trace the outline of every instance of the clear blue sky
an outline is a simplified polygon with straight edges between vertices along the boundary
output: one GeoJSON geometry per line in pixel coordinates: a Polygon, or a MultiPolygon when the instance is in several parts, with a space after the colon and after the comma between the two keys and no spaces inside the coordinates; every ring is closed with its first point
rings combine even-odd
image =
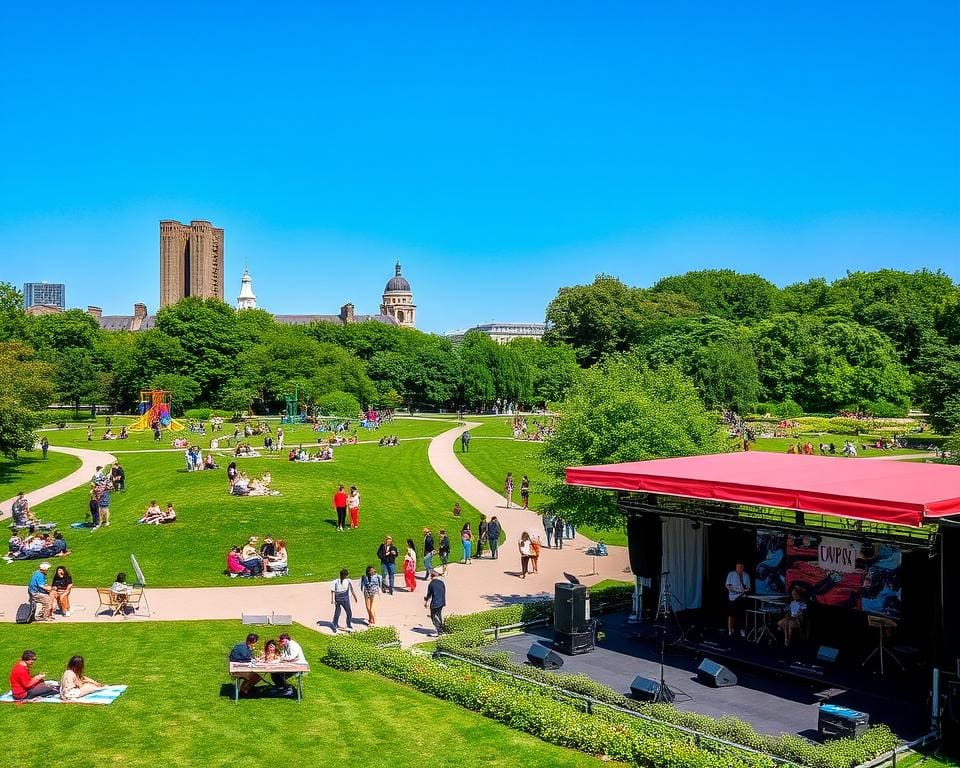
{"type": "Polygon", "coordinates": [[[322,8],[281,2],[139,4],[5,3],[0,11],[0,280],[66,282],[69,304],[129,313],[134,301],[158,302],[158,220],[204,218],[226,228],[227,300],[233,302],[246,261],[262,307],[282,312],[335,312],[347,299],[372,312],[398,257],[414,288],[421,328],[438,332],[491,320],[539,320],[558,287],[589,281],[600,271],[646,286],[663,275],[716,266],[758,272],[782,285],[812,276],[837,277],[849,269],[940,267],[960,279],[960,23],[957,3],[662,3],[322,3],[322,8]]]}

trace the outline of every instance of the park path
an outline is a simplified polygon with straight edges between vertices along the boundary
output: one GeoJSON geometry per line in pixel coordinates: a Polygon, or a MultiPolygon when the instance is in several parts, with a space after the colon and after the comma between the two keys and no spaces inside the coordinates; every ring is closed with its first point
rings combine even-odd
{"type": "MultiPolygon", "coordinates": [[[[432,467],[451,489],[488,518],[497,514],[508,537],[496,562],[487,556],[464,566],[454,561],[447,570],[447,615],[471,613],[493,607],[553,596],[553,583],[565,580],[564,570],[575,575],[588,585],[607,578],[628,579],[626,548],[609,546],[610,556],[597,559],[597,573],[592,575],[592,559],[584,551],[594,543],[579,535],[562,550],[542,549],[538,573],[521,580],[519,555],[516,544],[523,530],[542,534],[542,524],[535,512],[506,508],[505,499],[471,475],[454,455],[454,445],[463,431],[480,425],[472,421],[431,438],[428,454],[432,467]]],[[[101,615],[95,588],[76,588],[70,597],[74,609],[72,617],[57,617],[57,622],[111,622],[238,619],[242,613],[290,615],[295,622],[324,633],[331,633],[330,582],[296,584],[266,583],[253,586],[146,589],[149,613],[126,618],[101,615]]],[[[398,590],[394,594],[377,597],[377,624],[396,626],[404,645],[423,641],[432,628],[423,603],[425,583],[420,579],[413,594],[398,590]]],[[[70,476],[28,494],[33,505],[90,481],[96,465],[114,461],[112,455],[91,449],[50,448],[82,457],[84,464],[70,476]]],[[[0,617],[12,622],[17,606],[27,598],[25,586],[0,585],[0,617]]],[[[452,561],[461,551],[458,539],[459,521],[451,516],[452,561]]],[[[362,602],[355,607],[355,616],[365,618],[362,602]]]]}

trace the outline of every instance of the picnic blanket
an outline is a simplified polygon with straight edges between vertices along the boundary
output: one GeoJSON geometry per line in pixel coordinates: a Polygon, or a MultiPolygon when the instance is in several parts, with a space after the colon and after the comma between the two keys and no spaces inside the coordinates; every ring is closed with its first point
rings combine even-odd
{"type": "MultiPolygon", "coordinates": [[[[108,705],[112,703],[127,689],[127,685],[110,685],[100,690],[77,699],[62,700],[57,692],[49,696],[30,699],[24,703],[40,703],[87,704],[108,705]]],[[[12,692],[8,690],[0,699],[0,703],[18,703],[13,699],[12,692]]]]}

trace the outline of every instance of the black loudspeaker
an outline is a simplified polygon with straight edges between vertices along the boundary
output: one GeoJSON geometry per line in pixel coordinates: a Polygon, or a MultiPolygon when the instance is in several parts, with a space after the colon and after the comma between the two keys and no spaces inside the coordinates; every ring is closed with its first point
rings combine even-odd
{"type": "Polygon", "coordinates": [[[555,649],[567,655],[575,655],[591,652],[594,648],[594,634],[592,629],[589,629],[585,632],[574,633],[562,632],[555,629],[553,644],[555,649]]]}
{"type": "Polygon", "coordinates": [[[869,726],[869,714],[827,703],[820,705],[818,713],[818,732],[822,738],[856,738],[865,733],[869,726]]]}
{"type": "MultiPolygon", "coordinates": [[[[630,686],[632,697],[640,701],[657,701],[660,689],[660,683],[652,679],[640,676],[636,676],[630,686]]],[[[675,699],[675,694],[666,686],[663,695],[659,696],[659,700],[669,703],[675,699]]]]}
{"type": "Polygon", "coordinates": [[[661,571],[662,527],[659,515],[632,512],[627,518],[628,550],[631,569],[634,574],[642,578],[656,579],[661,571]]]}
{"type": "Polygon", "coordinates": [[[560,656],[547,647],[538,643],[534,643],[527,652],[527,661],[533,666],[544,669],[558,669],[563,665],[563,661],[560,656]]]}
{"type": "Polygon", "coordinates": [[[697,676],[699,681],[705,684],[715,687],[727,687],[737,685],[737,677],[731,670],[709,659],[705,658],[697,669],[697,676]]]}
{"type": "Polygon", "coordinates": [[[821,662],[832,663],[836,662],[839,653],[839,649],[829,646],[821,645],[818,649],[816,657],[816,660],[821,662]]]}
{"type": "Polygon", "coordinates": [[[589,614],[589,590],[581,584],[555,583],[554,628],[557,633],[580,634],[588,631],[590,627],[589,614]]]}

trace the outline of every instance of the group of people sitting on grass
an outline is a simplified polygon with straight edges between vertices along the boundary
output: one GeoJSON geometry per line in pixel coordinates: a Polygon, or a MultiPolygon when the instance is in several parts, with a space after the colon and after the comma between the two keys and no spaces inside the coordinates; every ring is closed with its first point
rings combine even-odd
{"type": "Polygon", "coordinates": [[[528,423],[527,417],[523,416],[516,416],[513,421],[513,438],[531,441],[541,441],[553,435],[555,430],[555,425],[552,421],[541,422],[533,419],[532,426],[528,423]]]}
{"type": "Polygon", "coordinates": [[[234,450],[234,456],[238,458],[252,458],[261,456],[258,452],[253,449],[249,443],[238,442],[234,450]]]}
{"type": "Polygon", "coordinates": [[[29,507],[29,503],[25,497],[24,492],[21,491],[11,506],[11,518],[10,529],[15,530],[28,528],[32,529],[51,529],[55,527],[54,523],[40,521],[29,507]]]}
{"type": "Polygon", "coordinates": [[[119,434],[113,433],[112,429],[108,427],[101,437],[101,440],[106,440],[127,439],[128,437],[127,426],[122,426],[119,434]]]}
{"type": "Polygon", "coordinates": [[[385,436],[380,439],[378,443],[379,447],[390,447],[399,445],[399,438],[395,435],[390,436],[385,436]]]}
{"type": "Polygon", "coordinates": [[[16,530],[8,541],[8,552],[2,557],[6,562],[11,563],[16,560],[44,559],[69,555],[70,551],[62,534],[58,531],[52,532],[39,532],[32,528],[24,530],[16,530]]]}
{"type": "Polygon", "coordinates": [[[184,454],[186,463],[187,471],[213,470],[218,468],[211,454],[204,457],[200,448],[197,444],[187,449],[184,454]]]}
{"type": "Polygon", "coordinates": [[[273,496],[280,495],[279,491],[271,490],[272,478],[271,472],[265,472],[260,478],[252,478],[245,473],[238,470],[235,462],[231,462],[227,467],[228,487],[230,495],[245,496],[273,496]]]}
{"type": "Polygon", "coordinates": [[[177,516],[172,502],[168,502],[165,509],[161,509],[156,500],[152,500],[143,516],[138,520],[138,524],[143,524],[158,525],[176,522],[177,516]]]}
{"type": "Polygon", "coordinates": [[[318,447],[313,456],[301,446],[290,450],[288,457],[288,461],[306,462],[329,461],[333,461],[334,457],[333,446],[329,445],[318,447]]]}
{"type": "Polygon", "coordinates": [[[85,664],[83,656],[75,655],[70,658],[66,668],[58,683],[47,683],[44,673],[32,674],[32,669],[38,656],[33,650],[24,650],[19,661],[14,664],[9,676],[12,697],[16,701],[20,701],[57,695],[64,701],[71,701],[101,690],[106,686],[85,675],[85,664]]]}
{"type": "Polygon", "coordinates": [[[245,545],[232,547],[226,558],[227,572],[230,578],[245,577],[265,577],[269,578],[288,574],[287,548],[283,539],[275,540],[269,536],[265,537],[262,546],[258,547],[259,538],[255,536],[251,536],[245,545]]]}

